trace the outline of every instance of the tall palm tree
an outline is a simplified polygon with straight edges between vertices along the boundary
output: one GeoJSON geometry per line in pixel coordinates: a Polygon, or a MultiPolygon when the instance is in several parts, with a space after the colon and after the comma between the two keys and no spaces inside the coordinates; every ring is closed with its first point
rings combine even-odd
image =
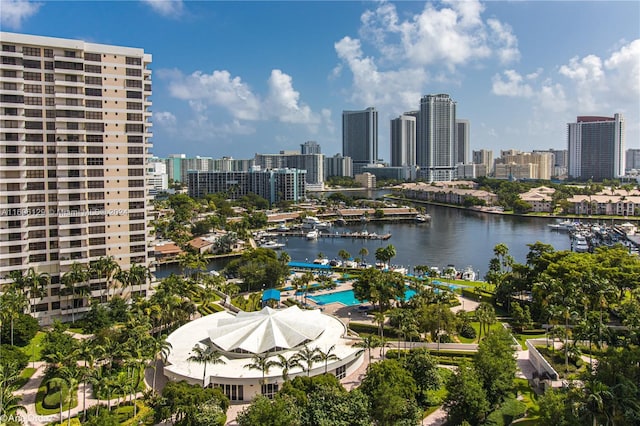
{"type": "Polygon", "coordinates": [[[330,361],[339,360],[340,358],[334,353],[335,349],[335,344],[334,344],[325,351],[323,351],[319,348],[316,348],[317,355],[318,357],[318,361],[324,362],[325,370],[325,374],[327,374],[328,366],[328,362],[330,361]]]}
{"type": "Polygon", "coordinates": [[[71,384],[68,382],[66,377],[60,376],[50,378],[47,382],[47,386],[53,385],[58,388],[60,393],[59,412],[59,424],[62,424],[63,408],[64,403],[68,401],[70,407],[72,398],[72,393],[71,384]]]}
{"type": "Polygon", "coordinates": [[[318,348],[311,349],[305,344],[304,347],[294,355],[298,361],[302,364],[307,373],[307,376],[310,376],[310,372],[312,368],[314,363],[320,361],[320,356],[318,353],[318,348]]]}
{"type": "Polygon", "coordinates": [[[276,365],[275,361],[267,359],[269,358],[268,354],[257,354],[252,357],[252,362],[244,365],[245,368],[257,370],[261,371],[262,375],[262,379],[261,383],[266,384],[265,380],[265,376],[269,371],[272,366],[276,365]]]}
{"type": "Polygon", "coordinates": [[[9,319],[10,323],[10,340],[12,346],[14,343],[14,321],[20,314],[24,313],[25,309],[29,306],[27,297],[16,288],[10,287],[5,293],[0,296],[0,313],[4,319],[9,319]]]}
{"type": "Polygon", "coordinates": [[[362,340],[354,344],[355,347],[359,347],[364,349],[368,351],[368,355],[369,363],[371,363],[372,357],[372,350],[379,347],[382,347],[383,342],[380,337],[373,334],[369,334],[362,338],[362,340]]]}
{"type": "Polygon", "coordinates": [[[366,263],[366,257],[369,253],[368,249],[366,247],[362,247],[359,251],[359,256],[360,254],[363,263],[366,263]]]}
{"type": "Polygon", "coordinates": [[[133,287],[137,286],[141,286],[147,283],[151,280],[151,272],[146,266],[134,263],[129,270],[129,281],[128,285],[133,287]]]}
{"type": "Polygon", "coordinates": [[[348,260],[351,256],[349,252],[343,249],[342,249],[338,251],[338,256],[344,261],[348,260]]]}
{"type": "Polygon", "coordinates": [[[109,290],[113,281],[113,277],[120,269],[119,265],[112,256],[105,256],[101,257],[91,265],[91,269],[96,272],[101,286],[103,278],[105,281],[106,299],[109,300],[109,290]]]}
{"type": "Polygon", "coordinates": [[[149,346],[153,353],[152,366],[153,369],[152,390],[155,391],[156,376],[157,368],[156,363],[159,356],[162,363],[166,363],[169,355],[172,349],[171,343],[167,341],[167,335],[161,335],[154,339],[153,338],[153,343],[149,346]]]}
{"type": "Polygon", "coordinates": [[[71,309],[72,317],[72,323],[75,323],[75,304],[76,286],[81,283],[86,283],[90,277],[90,275],[85,265],[81,264],[77,262],[74,262],[69,270],[62,276],[61,280],[66,290],[71,289],[72,301],[71,309]]]}
{"type": "Polygon", "coordinates": [[[211,364],[215,365],[220,364],[227,364],[221,357],[222,356],[221,352],[208,345],[201,346],[200,344],[196,344],[192,349],[194,354],[190,356],[187,360],[202,364],[204,365],[203,378],[203,387],[205,387],[206,380],[206,376],[207,364],[211,364]]]}
{"type": "Polygon", "coordinates": [[[293,356],[287,359],[286,357],[281,354],[277,354],[277,360],[272,361],[273,365],[274,366],[282,369],[282,376],[283,382],[288,381],[288,374],[290,369],[297,367],[302,367],[299,361],[293,356]]]}

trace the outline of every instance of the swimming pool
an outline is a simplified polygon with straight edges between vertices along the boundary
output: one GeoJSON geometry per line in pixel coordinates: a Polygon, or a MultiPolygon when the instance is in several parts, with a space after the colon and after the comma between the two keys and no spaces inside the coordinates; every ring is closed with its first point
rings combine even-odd
{"type": "MultiPolygon", "coordinates": [[[[316,295],[307,297],[319,305],[323,305],[333,303],[340,303],[347,306],[355,306],[366,302],[362,302],[355,298],[353,290],[348,290],[344,291],[336,292],[322,295],[316,295]]],[[[405,293],[405,301],[410,299],[414,296],[416,292],[408,288],[405,293]]]]}

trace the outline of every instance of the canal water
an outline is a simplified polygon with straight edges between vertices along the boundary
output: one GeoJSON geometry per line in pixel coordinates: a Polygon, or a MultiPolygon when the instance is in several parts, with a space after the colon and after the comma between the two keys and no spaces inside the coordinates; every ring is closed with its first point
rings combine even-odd
{"type": "MultiPolygon", "coordinates": [[[[359,251],[364,247],[369,252],[365,260],[370,263],[375,262],[375,250],[390,244],[394,246],[397,254],[392,260],[393,264],[409,268],[418,265],[438,266],[442,271],[447,265],[454,265],[459,271],[470,265],[481,278],[487,273],[489,261],[493,256],[493,248],[500,243],[506,244],[517,262],[524,263],[529,249],[527,245],[538,241],[551,245],[557,250],[570,250],[570,240],[567,234],[552,230],[548,225],[556,219],[526,218],[476,212],[437,206],[426,206],[427,213],[431,215],[430,223],[399,222],[393,223],[375,222],[339,227],[335,226],[323,232],[360,232],[365,230],[369,233],[384,234],[392,234],[388,240],[370,240],[350,238],[332,238],[320,237],[316,240],[308,240],[304,237],[279,237],[278,240],[286,244],[282,250],[287,251],[293,261],[312,261],[320,254],[329,259],[338,258],[339,250],[346,250],[353,257],[360,257],[359,251]]],[[[180,270],[177,266],[163,266],[155,273],[159,278],[180,270]]],[[[224,266],[225,262],[219,261],[210,264],[210,269],[220,270],[224,266]]]]}

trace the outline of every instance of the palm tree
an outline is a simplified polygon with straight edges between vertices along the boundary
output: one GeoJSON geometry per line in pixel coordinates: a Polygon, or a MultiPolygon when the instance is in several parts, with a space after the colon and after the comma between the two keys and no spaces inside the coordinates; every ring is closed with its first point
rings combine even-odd
{"type": "Polygon", "coordinates": [[[114,275],[118,273],[120,269],[119,265],[112,256],[108,256],[104,257],[101,257],[91,265],[91,269],[96,272],[100,286],[102,284],[103,277],[105,281],[106,299],[109,299],[109,291],[114,275]]]}
{"type": "Polygon", "coordinates": [[[151,279],[151,273],[148,268],[143,265],[135,264],[134,262],[129,270],[129,280],[128,285],[132,287],[138,287],[149,282],[151,279]]]}
{"type": "Polygon", "coordinates": [[[268,374],[270,368],[275,365],[275,361],[268,359],[268,354],[257,354],[252,357],[252,362],[244,365],[245,368],[257,370],[261,371],[262,375],[262,384],[266,384],[265,375],[268,374]]]}
{"type": "Polygon", "coordinates": [[[227,364],[221,357],[222,356],[221,352],[208,345],[203,346],[196,344],[192,349],[194,355],[191,355],[187,360],[202,364],[204,365],[203,378],[203,387],[206,387],[206,368],[208,363],[215,365],[220,364],[227,364]]]}
{"type": "Polygon", "coordinates": [[[63,275],[61,279],[62,283],[66,290],[71,289],[71,294],[73,299],[71,307],[72,319],[72,323],[75,323],[75,303],[76,285],[81,283],[85,283],[90,277],[89,273],[85,266],[85,265],[75,262],[74,262],[69,270],[63,275]]]}
{"type": "Polygon", "coordinates": [[[363,263],[366,263],[366,257],[369,253],[368,249],[366,247],[362,247],[359,252],[359,254],[361,258],[363,263]]]}
{"type": "Polygon", "coordinates": [[[0,364],[0,418],[5,415],[15,414],[18,410],[22,410],[26,411],[26,409],[19,404],[21,398],[13,395],[13,393],[17,387],[15,384],[21,375],[17,363],[13,362],[6,363],[0,364]]]}
{"type": "Polygon", "coordinates": [[[311,349],[305,344],[303,348],[294,355],[294,356],[303,366],[307,373],[307,376],[310,376],[310,371],[312,368],[314,363],[320,361],[320,357],[318,353],[318,348],[311,349]]]}
{"type": "Polygon", "coordinates": [[[353,345],[356,347],[364,348],[362,349],[368,351],[369,364],[371,363],[372,357],[372,350],[376,348],[381,347],[383,342],[379,337],[373,334],[370,334],[363,337],[361,341],[353,345]]]}
{"type": "Polygon", "coordinates": [[[318,356],[318,360],[324,362],[325,366],[325,374],[327,374],[328,364],[329,361],[339,360],[340,358],[334,353],[335,349],[335,344],[334,344],[325,351],[323,351],[319,348],[315,348],[318,356]]]}
{"type": "Polygon", "coordinates": [[[479,341],[481,337],[484,330],[487,335],[490,327],[496,320],[495,310],[492,305],[486,302],[481,302],[476,309],[476,316],[480,324],[480,330],[478,339],[479,341]]]}
{"type": "Polygon", "coordinates": [[[12,346],[14,343],[14,320],[22,313],[24,313],[25,309],[29,306],[27,298],[23,293],[19,292],[17,288],[9,288],[8,291],[0,296],[0,312],[4,318],[8,318],[10,321],[10,341],[12,346]]]}
{"type": "Polygon", "coordinates": [[[62,424],[63,408],[64,403],[68,398],[69,406],[71,405],[71,393],[72,395],[70,384],[65,377],[54,377],[48,380],[47,385],[48,386],[52,385],[58,388],[60,393],[59,411],[59,424],[62,424]],[[65,395],[65,393],[65,387],[67,391],[65,395]]]}
{"type": "Polygon", "coordinates": [[[160,360],[164,363],[166,363],[172,347],[171,343],[166,340],[167,335],[161,335],[154,339],[152,345],[151,343],[151,348],[153,352],[152,368],[154,370],[152,382],[152,390],[155,391],[156,373],[157,370],[156,363],[159,354],[160,360]]]}
{"type": "Polygon", "coordinates": [[[343,249],[342,249],[338,251],[338,256],[344,261],[348,260],[351,256],[349,252],[343,249]]]}
{"type": "Polygon", "coordinates": [[[277,360],[272,361],[272,365],[282,369],[282,376],[283,382],[288,381],[288,374],[290,369],[297,367],[302,367],[298,360],[293,356],[288,359],[281,354],[277,354],[277,360]]]}

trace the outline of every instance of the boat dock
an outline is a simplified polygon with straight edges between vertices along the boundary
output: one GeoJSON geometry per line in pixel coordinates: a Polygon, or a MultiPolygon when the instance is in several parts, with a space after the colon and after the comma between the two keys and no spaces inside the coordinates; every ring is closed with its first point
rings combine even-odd
{"type": "MultiPolygon", "coordinates": [[[[387,240],[391,238],[391,233],[382,234],[363,232],[328,232],[318,231],[318,238],[348,238],[359,239],[382,240],[387,240]]],[[[277,233],[279,236],[283,236],[290,237],[288,236],[299,237],[306,237],[308,231],[300,230],[291,230],[289,231],[281,231],[277,233]]]]}

